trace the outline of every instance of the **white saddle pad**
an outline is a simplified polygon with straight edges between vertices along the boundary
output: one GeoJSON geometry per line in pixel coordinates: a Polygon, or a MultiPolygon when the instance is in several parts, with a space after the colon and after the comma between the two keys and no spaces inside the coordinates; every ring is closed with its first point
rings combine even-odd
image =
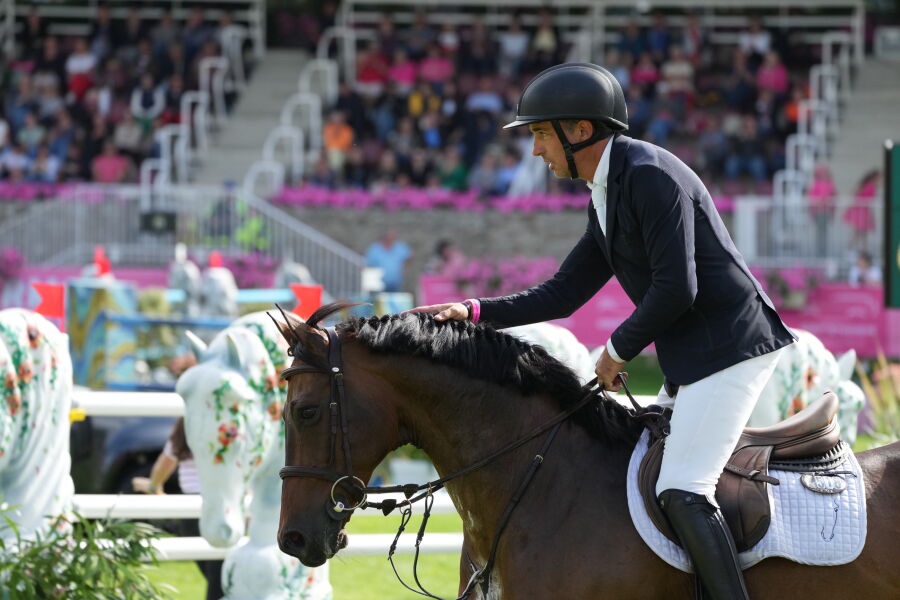
{"type": "MultiPolygon", "coordinates": [[[[820,565],[836,565],[851,562],[860,554],[864,546],[867,528],[867,518],[863,474],[856,457],[851,453],[833,471],[849,471],[852,475],[842,475],[848,487],[843,493],[831,495],[813,492],[805,488],[800,481],[802,473],[774,470],[769,473],[780,481],[780,485],[767,485],[772,515],[772,519],[768,532],[756,546],[740,554],[740,561],[745,570],[767,557],[780,556],[801,564],[820,565]]],[[[628,505],[633,522],[645,543],[667,563],[685,572],[693,572],[689,557],[681,548],[666,538],[651,521],[637,486],[637,475],[641,461],[647,450],[649,432],[645,430],[630,459],[627,480],[628,505]]]]}

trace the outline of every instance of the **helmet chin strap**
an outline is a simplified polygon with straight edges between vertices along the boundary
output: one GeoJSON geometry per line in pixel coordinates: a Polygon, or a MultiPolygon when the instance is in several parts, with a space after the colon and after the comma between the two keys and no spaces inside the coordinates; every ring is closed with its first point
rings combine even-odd
{"type": "Polygon", "coordinates": [[[550,121],[563,147],[570,174],[570,178],[574,180],[578,179],[578,173],[575,161],[574,153],[595,143],[607,137],[608,133],[604,128],[597,127],[597,123],[593,123],[593,133],[589,138],[580,142],[574,144],[569,141],[559,121],[554,119],[550,121]]]}

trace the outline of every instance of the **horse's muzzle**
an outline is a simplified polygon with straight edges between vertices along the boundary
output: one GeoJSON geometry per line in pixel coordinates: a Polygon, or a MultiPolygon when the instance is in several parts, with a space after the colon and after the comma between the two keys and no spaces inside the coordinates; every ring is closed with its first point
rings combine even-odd
{"type": "Polygon", "coordinates": [[[325,540],[318,536],[314,537],[305,534],[298,529],[288,528],[279,533],[278,540],[280,551],[296,558],[307,567],[316,567],[323,564],[340,550],[347,546],[348,538],[346,532],[342,529],[337,532],[330,544],[328,538],[332,538],[329,534],[324,535],[325,540]],[[316,543],[322,540],[326,543],[316,543]]]}

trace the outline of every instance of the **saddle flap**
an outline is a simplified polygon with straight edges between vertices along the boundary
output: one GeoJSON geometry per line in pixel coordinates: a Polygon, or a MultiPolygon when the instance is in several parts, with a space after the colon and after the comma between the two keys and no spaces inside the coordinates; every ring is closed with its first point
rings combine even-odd
{"type": "MultiPolygon", "coordinates": [[[[716,500],[730,529],[738,551],[743,552],[755,546],[764,536],[771,521],[771,510],[765,481],[737,475],[727,470],[720,476],[716,489],[716,500]]],[[[648,514],[656,527],[672,542],[681,545],[657,501],[655,490],[662,459],[664,440],[660,439],[652,443],[641,463],[638,473],[638,485],[648,514]]],[[[752,446],[735,451],[728,464],[740,471],[767,474],[771,446],[752,446]]]]}

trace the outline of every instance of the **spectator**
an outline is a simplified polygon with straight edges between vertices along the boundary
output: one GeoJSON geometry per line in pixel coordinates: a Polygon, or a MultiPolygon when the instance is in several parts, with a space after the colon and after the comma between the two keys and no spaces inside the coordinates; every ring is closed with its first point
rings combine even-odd
{"type": "Polygon", "coordinates": [[[325,189],[335,189],[337,185],[337,176],[328,159],[327,156],[321,155],[315,162],[312,170],[307,179],[307,183],[314,187],[325,189]]]}
{"type": "Polygon", "coordinates": [[[75,143],[80,131],[73,121],[68,110],[60,110],[56,116],[56,121],[48,136],[49,140],[49,151],[63,162],[68,154],[69,145],[75,143]]]}
{"type": "Polygon", "coordinates": [[[34,90],[32,79],[28,74],[22,74],[19,79],[16,88],[7,104],[7,117],[9,121],[10,128],[14,131],[18,131],[25,123],[27,115],[38,110],[40,105],[39,98],[34,90]]]}
{"type": "Polygon", "coordinates": [[[425,11],[421,9],[417,9],[413,17],[413,22],[409,29],[404,32],[402,36],[406,51],[411,60],[418,62],[424,58],[432,44],[436,41],[437,35],[435,31],[427,22],[427,15],[425,11]]]}
{"type": "Polygon", "coordinates": [[[395,229],[388,229],[380,240],[373,242],[368,248],[365,255],[366,265],[382,269],[382,280],[384,284],[384,291],[389,292],[403,291],[404,270],[413,255],[412,250],[405,242],[399,240],[395,229]]]}
{"type": "Polygon", "coordinates": [[[874,286],[881,285],[882,281],[882,271],[878,266],[873,264],[872,256],[867,252],[863,251],[859,253],[855,262],[850,268],[848,275],[848,282],[854,286],[866,286],[870,285],[874,286]]]}
{"type": "Polygon", "coordinates": [[[425,56],[419,64],[418,75],[421,80],[428,83],[437,95],[440,96],[447,81],[453,78],[455,69],[453,62],[446,56],[444,55],[440,45],[435,42],[430,45],[425,56]]]}
{"type": "Polygon", "coordinates": [[[364,102],[361,96],[354,90],[350,84],[345,81],[341,81],[339,85],[338,94],[334,108],[343,112],[346,117],[348,122],[354,130],[355,134],[362,135],[370,129],[367,118],[367,110],[364,102]]]}
{"type": "Polygon", "coordinates": [[[771,34],[763,28],[762,19],[758,16],[752,16],[747,29],[739,34],[738,42],[738,46],[743,53],[747,58],[747,67],[754,74],[771,48],[771,34]]]}
{"type": "Polygon", "coordinates": [[[353,129],[347,124],[344,112],[337,110],[333,110],[323,128],[323,145],[330,168],[334,172],[342,171],[348,150],[353,145],[354,137],[353,129]]]}
{"type": "MultiPolygon", "coordinates": [[[[658,69],[653,59],[652,54],[648,51],[644,51],[638,58],[637,62],[632,69],[630,79],[632,85],[641,85],[647,90],[655,90],[655,87],[660,78],[658,69]]],[[[650,94],[655,96],[655,93],[650,94]]]]}
{"type": "Polygon", "coordinates": [[[618,45],[619,51],[624,55],[630,56],[632,61],[636,63],[641,55],[642,55],[648,50],[648,46],[645,37],[637,23],[631,19],[626,25],[621,35],[618,45]]]}
{"type": "Polygon", "coordinates": [[[530,41],[530,36],[522,27],[521,20],[518,15],[513,15],[508,28],[498,34],[498,44],[499,48],[498,61],[499,74],[506,79],[517,78],[521,73],[527,58],[530,41]]]}
{"type": "Polygon", "coordinates": [[[414,91],[409,94],[407,98],[407,114],[411,117],[416,118],[429,111],[439,110],[441,103],[441,97],[435,91],[431,83],[420,80],[414,91]]]}
{"type": "Polygon", "coordinates": [[[67,82],[66,67],[66,60],[60,49],[58,38],[54,36],[49,36],[44,39],[41,53],[35,65],[33,76],[35,86],[43,89],[52,85],[58,90],[64,90],[67,82]]]}
{"type": "Polygon", "coordinates": [[[695,94],[694,79],[694,69],[693,65],[684,54],[681,46],[672,46],[669,58],[662,64],[661,73],[661,79],[659,83],[660,94],[675,100],[680,109],[679,117],[684,118],[684,111],[692,106],[695,94]]]}
{"type": "Polygon", "coordinates": [[[872,202],[878,195],[881,176],[880,170],[874,169],[865,173],[858,183],[854,193],[854,197],[851,206],[847,208],[843,215],[843,220],[853,229],[853,245],[855,249],[864,250],[868,248],[868,238],[871,232],[875,230],[875,221],[872,206],[872,202]]]}
{"type": "Polygon", "coordinates": [[[17,139],[26,153],[33,158],[36,155],[38,146],[45,142],[47,133],[45,127],[39,122],[35,113],[29,112],[26,116],[24,125],[19,131],[17,135],[17,139]]]}
{"type": "Polygon", "coordinates": [[[153,28],[150,33],[150,39],[153,52],[158,59],[162,58],[169,54],[169,49],[177,43],[180,45],[181,34],[170,10],[164,10],[159,21],[153,28]]]}
{"type": "Polygon", "coordinates": [[[647,47],[652,56],[655,63],[662,64],[669,57],[671,42],[671,34],[668,28],[664,14],[657,12],[652,19],[652,24],[646,36],[647,42],[647,47]]]}
{"type": "Polygon", "coordinates": [[[562,48],[561,37],[554,24],[553,15],[549,8],[541,7],[538,13],[538,25],[531,39],[531,51],[533,58],[531,68],[536,71],[545,69],[559,62],[563,53],[562,48]]]}
{"type": "Polygon", "coordinates": [[[146,39],[148,35],[147,29],[136,6],[131,6],[128,11],[125,21],[117,31],[115,48],[117,57],[126,64],[133,64],[136,58],[140,41],[146,39]]]}
{"type": "Polygon", "coordinates": [[[32,160],[21,143],[17,141],[12,141],[6,148],[0,156],[0,174],[2,174],[4,179],[13,182],[20,182],[25,181],[32,164],[32,160]]]}
{"type": "Polygon", "coordinates": [[[492,74],[496,72],[496,51],[495,46],[487,31],[482,18],[476,16],[469,29],[463,31],[463,39],[460,47],[459,62],[460,72],[479,76],[492,74]]]}
{"type": "Polygon", "coordinates": [[[749,174],[755,182],[762,182],[767,176],[764,140],[759,132],[757,122],[753,116],[748,115],[741,117],[740,128],[737,133],[730,137],[731,148],[725,162],[725,173],[727,178],[733,181],[743,174],[749,174]]]}
{"type": "Polygon", "coordinates": [[[403,51],[404,56],[409,57],[406,48],[400,42],[391,14],[387,13],[382,13],[379,18],[376,34],[378,51],[382,56],[387,57],[395,56],[398,49],[403,51]]]}
{"type": "Polygon", "coordinates": [[[131,164],[128,158],[122,154],[118,152],[113,142],[109,140],[104,143],[102,154],[93,159],[91,168],[92,168],[93,181],[101,183],[124,183],[129,180],[131,173],[131,164]]]}
{"type": "Polygon", "coordinates": [[[681,46],[686,56],[696,68],[706,67],[709,63],[711,58],[709,35],[707,31],[703,28],[696,13],[691,13],[687,15],[687,20],[682,33],[681,46]]]}
{"type": "Polygon", "coordinates": [[[461,268],[465,265],[466,259],[465,254],[451,241],[446,239],[442,239],[437,242],[433,256],[429,258],[424,267],[425,272],[448,277],[452,277],[459,272],[461,268]]]}
{"type": "Polygon", "coordinates": [[[91,173],[87,166],[87,162],[84,157],[81,145],[74,143],[67,146],[67,153],[63,161],[58,177],[60,181],[70,182],[77,181],[84,181],[90,179],[91,173]]]}
{"type": "Polygon", "coordinates": [[[203,11],[199,8],[194,7],[190,12],[184,27],[181,32],[181,39],[184,49],[185,60],[187,64],[192,64],[199,54],[202,48],[211,37],[212,33],[205,23],[203,11]]]}
{"type": "Polygon", "coordinates": [[[786,98],[789,87],[789,76],[787,70],[781,61],[779,54],[773,50],[769,50],[765,55],[764,61],[757,71],[756,76],[756,85],[759,90],[769,90],[779,99],[783,101],[786,98]]]}
{"type": "Polygon", "coordinates": [[[134,118],[130,110],[126,110],[122,119],[115,127],[113,136],[113,140],[116,148],[131,159],[135,164],[139,164],[143,160],[146,148],[145,141],[145,129],[134,118]]]}
{"type": "Polygon", "coordinates": [[[179,42],[175,42],[166,48],[165,52],[160,56],[158,64],[158,68],[160,80],[165,81],[177,73],[185,82],[190,72],[190,66],[185,58],[183,45],[179,42]]]}
{"type": "MultiPolygon", "coordinates": [[[[193,456],[187,442],[184,430],[184,417],[178,417],[164,447],[154,463],[149,478],[136,477],[131,481],[134,491],[149,494],[165,494],[163,487],[177,468],[180,492],[187,494],[201,494],[200,482],[193,456]]],[[[221,586],[222,574],[222,560],[208,560],[196,562],[207,583],[206,600],[219,600],[224,594],[221,586]]],[[[181,523],[181,535],[190,536],[199,536],[199,522],[195,519],[181,523]]],[[[182,371],[196,362],[196,359],[185,361],[179,356],[179,366],[175,368],[182,371]]]]}
{"type": "Polygon", "coordinates": [[[73,50],[68,57],[65,64],[69,91],[73,94],[75,101],[81,101],[87,91],[93,84],[94,78],[93,73],[97,63],[97,57],[89,50],[87,38],[79,37],[75,39],[73,50]]]}
{"type": "Polygon", "coordinates": [[[459,49],[460,45],[460,36],[455,24],[447,22],[443,24],[440,32],[438,35],[437,41],[445,55],[450,56],[455,56],[459,49]]]}
{"type": "Polygon", "coordinates": [[[829,168],[827,164],[822,163],[816,166],[813,179],[807,192],[810,213],[815,223],[816,234],[816,250],[818,256],[825,256],[827,252],[828,235],[832,217],[834,213],[836,197],[836,190],[834,181],[829,168]]]}
{"type": "Polygon", "coordinates": [[[65,101],[59,94],[59,90],[54,83],[42,88],[39,96],[38,117],[40,123],[46,126],[51,125],[56,119],[58,114],[65,109],[65,101]]]}
{"type": "Polygon", "coordinates": [[[388,79],[389,66],[375,45],[370,44],[356,56],[356,91],[365,98],[374,99],[381,95],[388,79]]]}
{"type": "Polygon", "coordinates": [[[625,60],[630,61],[631,54],[624,54],[617,48],[613,47],[607,51],[605,61],[605,68],[610,71],[619,83],[626,94],[630,84],[630,78],[631,64],[625,60]]]}
{"type": "Polygon", "coordinates": [[[411,185],[418,187],[425,187],[429,179],[434,172],[434,168],[429,154],[425,149],[417,147],[412,150],[408,160],[401,168],[401,173],[406,175],[411,185]]]}
{"type": "Polygon", "coordinates": [[[162,115],[162,122],[166,124],[176,124],[181,122],[181,103],[184,92],[184,85],[183,78],[176,73],[170,76],[165,87],[164,98],[164,109],[162,115]]]}
{"type": "Polygon", "coordinates": [[[747,58],[743,51],[737,48],[733,50],[731,71],[724,76],[722,86],[722,92],[727,106],[741,112],[751,112],[756,98],[756,81],[747,64],[747,58]]]}
{"type": "Polygon", "coordinates": [[[495,79],[486,75],[479,78],[478,88],[467,97],[465,108],[470,112],[484,112],[489,114],[495,116],[505,109],[503,100],[496,90],[495,79]]]}
{"type": "Polygon", "coordinates": [[[88,37],[89,39],[90,50],[98,63],[102,62],[112,50],[115,44],[115,33],[111,17],[109,6],[105,4],[98,5],[95,17],[91,25],[91,29],[88,37]]]}
{"type": "Polygon", "coordinates": [[[44,40],[48,37],[48,25],[43,19],[36,6],[31,6],[22,26],[22,30],[20,36],[21,58],[26,61],[35,61],[39,59],[44,44],[44,40]]]}
{"type": "Polygon", "coordinates": [[[150,73],[141,74],[140,86],[133,90],[130,100],[130,110],[136,121],[144,128],[145,132],[150,131],[153,122],[162,114],[166,107],[165,93],[155,84],[154,76],[150,73]]]}
{"type": "Polygon", "coordinates": [[[481,156],[478,163],[469,173],[467,183],[469,188],[478,191],[480,196],[492,196],[497,193],[498,185],[497,153],[490,151],[485,151],[481,156]]]}
{"type": "Polygon", "coordinates": [[[393,61],[388,70],[388,79],[394,83],[396,93],[400,96],[404,97],[408,96],[415,86],[417,78],[417,67],[415,63],[409,59],[405,49],[401,47],[397,47],[393,53],[393,61]]]}
{"type": "Polygon", "coordinates": [[[440,125],[440,114],[435,110],[429,110],[418,120],[418,126],[423,144],[427,149],[439,150],[443,145],[442,133],[440,125]]]}
{"type": "Polygon", "coordinates": [[[29,168],[27,178],[30,181],[40,183],[53,183],[57,182],[61,165],[61,161],[50,153],[49,148],[46,144],[41,144],[37,150],[36,155],[29,168]]]}
{"type": "Polygon", "coordinates": [[[454,146],[450,146],[445,149],[439,166],[440,184],[442,188],[454,191],[465,191],[467,188],[467,183],[468,171],[461,157],[459,150],[454,146]]]}
{"type": "Polygon", "coordinates": [[[357,189],[366,189],[368,185],[370,169],[366,163],[363,151],[359,146],[352,146],[348,151],[342,174],[341,180],[344,185],[350,188],[357,189]]]}
{"type": "Polygon", "coordinates": [[[710,113],[706,125],[698,137],[698,151],[700,162],[700,170],[714,178],[720,177],[724,170],[724,162],[729,150],[729,141],[721,125],[721,117],[716,113],[710,113]]]}

